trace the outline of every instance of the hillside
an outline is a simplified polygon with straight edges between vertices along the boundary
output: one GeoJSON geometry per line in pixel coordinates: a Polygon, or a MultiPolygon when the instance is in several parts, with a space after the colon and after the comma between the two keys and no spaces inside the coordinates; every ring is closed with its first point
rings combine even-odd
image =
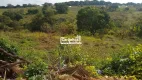
{"type": "MultiPolygon", "coordinates": [[[[71,77],[71,80],[73,79],[70,73],[64,74],[64,66],[66,72],[66,65],[67,67],[67,71],[71,69],[71,73],[74,74],[73,70],[78,70],[79,76],[88,76],[90,80],[134,80],[137,78],[140,80],[142,79],[141,75],[142,75],[141,71],[142,67],[141,60],[142,47],[141,30],[141,17],[142,11],[137,11],[135,7],[129,7],[129,10],[125,10],[125,8],[118,8],[114,11],[109,11],[109,8],[105,7],[105,9],[101,9],[101,7],[93,6],[73,6],[68,7],[68,12],[63,14],[55,12],[56,6],[51,6],[45,9],[44,13],[44,7],[38,6],[39,7],[18,8],[0,9],[0,48],[4,48],[7,52],[12,53],[11,51],[16,50],[16,55],[21,57],[32,63],[30,64],[21,64],[18,66],[24,70],[24,74],[17,75],[19,79],[22,78],[27,78],[27,80],[31,79],[35,76],[40,80],[45,74],[49,79],[53,79],[61,78],[58,80],[66,80],[65,77],[71,77]],[[110,16],[109,23],[96,31],[94,34],[90,31],[85,30],[81,29],[83,31],[78,31],[79,26],[77,22],[78,21],[79,11],[85,9],[87,7],[91,10],[96,9],[96,12],[100,10],[100,14],[93,16],[99,16],[98,22],[102,17],[108,14],[110,16]],[[60,45],[60,37],[67,37],[71,38],[76,36],[81,35],[82,45],[60,45]],[[10,15],[19,15],[23,18],[16,17],[14,18],[5,14],[6,10],[10,15]],[[55,75],[54,71],[58,73],[59,68],[63,68],[63,72],[59,72],[60,75],[56,76],[55,75]],[[81,69],[83,75],[79,74],[81,69]],[[101,69],[101,73],[97,72],[101,69]],[[80,66],[77,69],[76,66],[80,66]],[[104,15],[102,14],[104,10],[104,15]]],[[[3,52],[0,52],[0,60],[2,60],[1,55],[3,58],[3,52]]],[[[104,25],[99,23],[98,27],[104,25]]],[[[87,80],[89,79],[77,79],[79,80],[87,80]]],[[[88,17],[85,17],[87,23],[88,17]]],[[[86,16],[92,15],[91,14],[86,16]]],[[[90,25],[93,27],[95,26],[90,25]]],[[[87,15],[87,10],[86,13],[87,15]]],[[[90,24],[88,27],[89,28],[90,24]]],[[[1,72],[1,67],[0,70],[1,72]]]]}

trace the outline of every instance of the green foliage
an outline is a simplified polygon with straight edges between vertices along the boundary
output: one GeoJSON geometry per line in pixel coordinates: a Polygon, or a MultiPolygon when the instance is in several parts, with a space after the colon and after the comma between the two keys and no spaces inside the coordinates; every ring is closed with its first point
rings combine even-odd
{"type": "Polygon", "coordinates": [[[98,74],[96,69],[95,66],[86,66],[85,68],[90,74],[90,76],[94,77],[98,77],[98,74]]]}
{"type": "Polygon", "coordinates": [[[48,7],[50,6],[44,5],[42,9],[42,13],[40,13],[36,15],[35,16],[32,20],[32,21],[29,26],[28,28],[32,31],[39,31],[48,32],[52,32],[52,26],[54,25],[55,21],[54,14],[55,16],[55,10],[50,8],[48,7]]]}
{"type": "Polygon", "coordinates": [[[39,58],[37,58],[37,61],[27,66],[26,73],[25,71],[25,76],[29,78],[35,76],[39,75],[43,75],[47,73],[48,69],[48,67],[46,63],[42,60],[39,58]]]}
{"type": "Polygon", "coordinates": [[[22,28],[19,22],[17,21],[12,21],[8,26],[15,30],[20,30],[22,28]]]}
{"type": "Polygon", "coordinates": [[[0,30],[7,30],[11,29],[11,28],[4,24],[5,23],[0,23],[0,30]]]}
{"type": "Polygon", "coordinates": [[[140,16],[137,20],[136,25],[136,27],[135,27],[137,31],[139,37],[142,37],[142,18],[140,16]]]}
{"type": "Polygon", "coordinates": [[[129,11],[129,7],[127,7],[123,10],[128,11],[129,11]]]}
{"type": "Polygon", "coordinates": [[[69,12],[68,11],[68,6],[64,3],[56,3],[55,5],[57,12],[57,13],[62,14],[69,12]]]}
{"type": "Polygon", "coordinates": [[[76,33],[76,25],[75,24],[68,21],[64,21],[66,22],[63,22],[59,24],[57,24],[56,28],[57,26],[57,32],[61,33],[61,35],[65,35],[74,34],[76,33]]]}
{"type": "Polygon", "coordinates": [[[20,21],[18,20],[23,19],[23,15],[19,13],[12,11],[8,10],[10,11],[6,11],[2,14],[8,17],[12,20],[20,21]]]}
{"type": "Polygon", "coordinates": [[[27,14],[36,14],[40,11],[38,9],[29,9],[27,14]]]}
{"type": "Polygon", "coordinates": [[[142,66],[141,68],[142,64],[142,60],[141,62],[142,56],[142,45],[138,45],[137,47],[133,48],[133,47],[129,45],[129,46],[123,49],[118,53],[115,53],[112,58],[108,58],[106,62],[105,60],[106,66],[105,64],[103,68],[102,66],[103,73],[107,75],[124,75],[122,76],[126,75],[133,76],[133,75],[137,77],[139,79],[141,78],[142,72],[141,74],[142,66]]]}
{"type": "Polygon", "coordinates": [[[55,19],[54,14],[55,16],[55,10],[53,9],[47,9],[45,12],[43,20],[45,21],[43,22],[48,22],[48,25],[49,23],[52,27],[55,23],[55,19]]]}
{"type": "Polygon", "coordinates": [[[77,17],[77,23],[78,31],[90,31],[93,35],[97,30],[105,28],[108,26],[110,19],[109,15],[104,11],[101,10],[96,8],[91,7],[87,7],[85,8],[84,8],[80,10],[79,11],[77,17]]]}
{"type": "Polygon", "coordinates": [[[10,29],[9,26],[12,21],[9,17],[2,15],[0,15],[0,29],[2,30],[6,30],[10,29]]]}
{"type": "Polygon", "coordinates": [[[62,58],[62,60],[65,60],[65,63],[68,64],[70,63],[75,64],[77,60],[78,61],[81,61],[82,60],[82,56],[80,50],[81,52],[81,47],[77,45],[76,46],[74,45],[75,46],[69,45],[60,45],[58,50],[60,51],[58,51],[60,55],[62,58]]]}
{"type": "Polygon", "coordinates": [[[2,15],[0,15],[0,29],[5,30],[12,30],[10,29],[18,30],[22,28],[19,22],[17,21],[12,21],[9,17],[2,15]]]}
{"type": "Polygon", "coordinates": [[[44,15],[41,13],[37,14],[32,20],[32,21],[29,26],[29,29],[32,31],[39,31],[48,32],[52,31],[51,25],[52,26],[53,25],[55,20],[53,16],[54,14],[55,13],[51,11],[53,10],[45,12],[48,13],[44,15]]]}
{"type": "Polygon", "coordinates": [[[41,31],[41,26],[42,26],[44,22],[43,21],[43,15],[41,14],[37,14],[33,19],[31,23],[30,24],[29,29],[33,31],[41,31]]]}
{"type": "Polygon", "coordinates": [[[112,5],[109,7],[109,11],[116,11],[118,9],[118,5],[112,5]]]}
{"type": "Polygon", "coordinates": [[[11,22],[12,22],[10,18],[6,16],[2,15],[0,15],[0,23],[2,23],[6,25],[7,25],[11,22]]]}
{"type": "Polygon", "coordinates": [[[45,3],[43,4],[42,13],[44,14],[48,14],[46,12],[49,8],[49,7],[53,5],[50,3],[45,3]]]}
{"type": "Polygon", "coordinates": [[[52,31],[51,25],[47,23],[42,23],[44,24],[40,27],[41,31],[51,33],[49,32],[53,32],[52,31]]]}
{"type": "MultiPolygon", "coordinates": [[[[14,45],[10,44],[7,40],[3,39],[0,39],[0,48],[1,48],[14,55],[16,55],[17,51],[17,50],[14,45]]],[[[0,59],[3,60],[10,62],[16,61],[17,60],[10,57],[8,57],[4,54],[0,52],[0,59]]]]}

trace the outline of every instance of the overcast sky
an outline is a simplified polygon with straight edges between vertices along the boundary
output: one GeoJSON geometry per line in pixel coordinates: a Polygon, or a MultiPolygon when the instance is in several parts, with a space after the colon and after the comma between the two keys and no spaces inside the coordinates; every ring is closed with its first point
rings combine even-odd
{"type": "MultiPolygon", "coordinates": [[[[14,4],[12,5],[21,4],[19,5],[24,4],[29,4],[27,3],[35,4],[39,4],[39,5],[44,3],[47,2],[53,3],[60,2],[73,1],[85,1],[83,0],[0,0],[0,6],[3,6],[4,4],[4,6],[8,4],[14,4]]],[[[138,3],[142,3],[142,0],[103,0],[106,1],[117,2],[122,3],[133,2],[138,3]]]]}

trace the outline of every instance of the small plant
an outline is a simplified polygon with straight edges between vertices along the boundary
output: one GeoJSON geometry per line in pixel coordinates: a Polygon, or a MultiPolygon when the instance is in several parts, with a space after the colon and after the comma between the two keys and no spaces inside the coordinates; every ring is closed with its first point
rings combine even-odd
{"type": "Polygon", "coordinates": [[[35,76],[39,75],[43,75],[47,73],[48,69],[46,68],[48,68],[47,64],[40,59],[37,59],[37,61],[33,63],[28,66],[26,72],[25,71],[25,76],[29,78],[35,76]]]}
{"type": "Polygon", "coordinates": [[[86,68],[85,69],[89,72],[92,77],[98,77],[98,74],[96,69],[95,66],[86,66],[86,68]]]}

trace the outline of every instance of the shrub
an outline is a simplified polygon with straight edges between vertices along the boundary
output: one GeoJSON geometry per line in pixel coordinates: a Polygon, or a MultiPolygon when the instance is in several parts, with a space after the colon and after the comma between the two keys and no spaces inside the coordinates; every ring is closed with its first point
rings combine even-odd
{"type": "Polygon", "coordinates": [[[37,31],[50,32],[50,28],[51,29],[53,25],[55,20],[53,16],[54,16],[54,10],[48,10],[47,9],[46,14],[42,15],[44,14],[40,13],[36,15],[35,16],[32,20],[32,21],[29,26],[28,28],[32,31],[37,31]],[[47,29],[49,30],[44,30],[47,29]]]}
{"type": "Polygon", "coordinates": [[[98,74],[96,69],[95,66],[86,66],[85,68],[90,74],[90,76],[94,77],[98,77],[98,74]]]}
{"type": "Polygon", "coordinates": [[[142,37],[142,18],[140,16],[137,20],[136,24],[135,25],[137,26],[134,27],[136,30],[135,29],[136,33],[138,33],[138,36],[141,37],[142,37]]]}
{"type": "Polygon", "coordinates": [[[11,22],[8,26],[15,30],[18,30],[22,28],[18,21],[14,21],[12,22],[11,22]]]}
{"type": "Polygon", "coordinates": [[[38,9],[29,9],[27,14],[36,14],[40,11],[38,9]]]}
{"type": "Polygon", "coordinates": [[[122,76],[126,75],[131,76],[135,76],[139,79],[141,78],[142,72],[141,74],[142,66],[142,61],[141,63],[142,55],[142,45],[138,45],[137,47],[133,48],[133,47],[129,45],[129,46],[123,49],[118,53],[116,54],[115,52],[114,56],[106,61],[105,60],[106,66],[105,64],[102,68],[104,74],[107,75],[122,75],[122,76]]]}
{"type": "Polygon", "coordinates": [[[2,23],[6,25],[7,25],[11,22],[13,21],[8,17],[3,15],[0,15],[0,23],[2,23]]]}
{"type": "Polygon", "coordinates": [[[55,5],[57,12],[57,13],[62,14],[67,13],[68,9],[68,5],[67,5],[64,3],[56,3],[55,5]]]}
{"type": "Polygon", "coordinates": [[[41,30],[40,26],[41,28],[41,24],[42,26],[44,22],[43,21],[43,15],[41,14],[37,14],[33,19],[29,26],[29,29],[32,31],[41,31],[41,30]]]}
{"type": "Polygon", "coordinates": [[[47,64],[43,61],[41,59],[37,58],[37,61],[36,61],[29,65],[28,66],[25,73],[25,76],[29,78],[35,76],[39,75],[43,75],[46,74],[48,69],[46,68],[48,68],[47,64]]]}
{"type": "Polygon", "coordinates": [[[3,23],[0,23],[0,31],[2,28],[2,30],[6,28],[4,27],[8,27],[3,23]]]}
{"type": "Polygon", "coordinates": [[[43,25],[41,27],[41,31],[50,33],[51,32],[53,31],[51,27],[52,26],[47,23],[43,23],[43,25]]]}
{"type": "Polygon", "coordinates": [[[0,29],[6,30],[15,29],[16,30],[21,28],[21,26],[18,21],[14,21],[16,20],[12,21],[9,17],[3,15],[1,16],[0,17],[0,29]]]}
{"type": "Polygon", "coordinates": [[[61,22],[63,23],[58,24],[57,28],[59,28],[56,30],[60,30],[59,31],[62,35],[75,34],[76,32],[76,25],[67,21],[65,22],[61,22]]]}
{"type": "Polygon", "coordinates": [[[2,13],[4,14],[3,15],[7,16],[8,17],[12,20],[20,21],[18,20],[23,19],[23,17],[20,13],[12,11],[6,11],[2,13]]]}
{"type": "MultiPolygon", "coordinates": [[[[18,51],[14,45],[10,44],[7,40],[3,39],[0,39],[0,48],[1,48],[14,55],[16,55],[16,54],[18,51]]],[[[2,53],[0,51],[0,59],[4,60],[5,61],[12,62],[17,60],[6,56],[2,53]]]]}
{"type": "Polygon", "coordinates": [[[46,10],[51,6],[52,6],[52,3],[45,3],[43,4],[42,13],[45,14],[46,14],[46,10]]]}
{"type": "Polygon", "coordinates": [[[110,6],[109,7],[109,11],[116,11],[117,10],[119,6],[117,5],[112,5],[110,6]]]}

